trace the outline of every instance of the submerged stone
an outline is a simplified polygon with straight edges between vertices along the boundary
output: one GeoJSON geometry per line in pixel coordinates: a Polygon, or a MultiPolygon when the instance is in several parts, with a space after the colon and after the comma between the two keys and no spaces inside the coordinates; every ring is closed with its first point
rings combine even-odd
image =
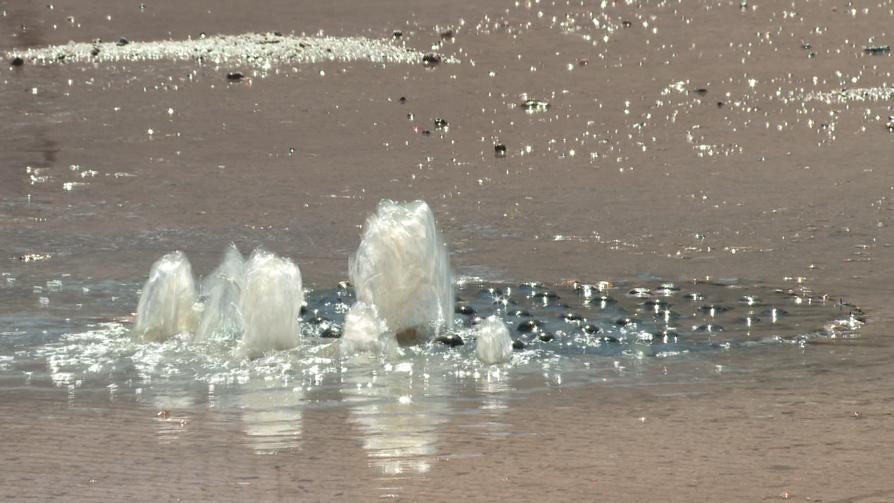
{"type": "Polygon", "coordinates": [[[871,55],[879,55],[888,54],[890,51],[890,45],[885,45],[883,46],[872,46],[864,48],[864,53],[871,55]]]}
{"type": "Polygon", "coordinates": [[[428,53],[423,56],[422,61],[424,65],[432,67],[437,65],[442,62],[442,58],[440,55],[433,53],[428,53]]]}
{"type": "Polygon", "coordinates": [[[320,332],[320,338],[339,338],[343,335],[340,327],[334,325],[330,325],[324,329],[320,332]]]}
{"type": "Polygon", "coordinates": [[[24,60],[20,57],[14,57],[10,62],[10,66],[16,67],[20,67],[24,64],[24,60]]]}
{"type": "Polygon", "coordinates": [[[232,82],[241,81],[245,77],[244,73],[240,72],[228,72],[226,75],[226,79],[229,81],[234,81],[232,82]]]}
{"type": "Polygon", "coordinates": [[[521,333],[530,333],[538,331],[544,324],[539,320],[527,320],[522,322],[517,325],[516,330],[521,333]]]}
{"type": "Polygon", "coordinates": [[[536,99],[529,99],[522,102],[520,106],[522,109],[529,113],[545,112],[550,109],[550,103],[544,100],[536,99]]]}
{"type": "Polygon", "coordinates": [[[435,338],[435,341],[450,347],[455,347],[459,346],[464,345],[464,341],[458,334],[449,334],[441,335],[435,338]]]}
{"type": "Polygon", "coordinates": [[[495,157],[500,158],[505,158],[507,153],[507,149],[505,145],[503,144],[497,144],[494,146],[495,156],[495,157]]]}

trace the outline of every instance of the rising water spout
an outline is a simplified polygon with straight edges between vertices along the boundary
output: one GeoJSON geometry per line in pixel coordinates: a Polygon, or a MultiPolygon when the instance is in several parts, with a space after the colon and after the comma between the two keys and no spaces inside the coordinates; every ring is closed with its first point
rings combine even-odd
{"type": "Polygon", "coordinates": [[[165,255],[153,264],[149,278],[145,284],[138,305],[136,323],[132,334],[146,341],[163,341],[179,333],[190,332],[196,329],[198,314],[194,308],[197,299],[196,290],[190,264],[186,256],[180,250],[165,255]]]}
{"type": "Polygon", "coordinates": [[[423,201],[400,203],[384,200],[379,203],[376,213],[367,219],[359,248],[349,261],[349,274],[356,291],[358,301],[376,307],[378,314],[397,337],[418,335],[427,338],[437,334],[443,328],[452,329],[453,305],[453,287],[448,255],[430,207],[423,201]]]}

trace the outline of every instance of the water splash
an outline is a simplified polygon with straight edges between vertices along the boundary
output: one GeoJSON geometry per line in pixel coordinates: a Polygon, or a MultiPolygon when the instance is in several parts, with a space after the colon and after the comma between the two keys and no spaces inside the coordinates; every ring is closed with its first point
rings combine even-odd
{"type": "Polygon", "coordinates": [[[379,203],[376,213],[366,220],[361,243],[355,255],[349,260],[349,273],[359,301],[376,306],[378,313],[395,334],[411,339],[418,335],[427,338],[437,335],[442,328],[452,329],[453,287],[448,255],[430,207],[423,201],[400,203],[384,200],[379,203]]]}
{"type": "Polygon", "coordinates": [[[237,354],[251,358],[258,357],[269,351],[294,348],[300,343],[299,322],[300,312],[304,297],[301,275],[298,268],[292,261],[258,248],[252,255],[245,267],[245,284],[240,301],[240,309],[244,322],[244,330],[242,338],[237,349],[237,354]]]}
{"type": "Polygon", "coordinates": [[[512,344],[513,342],[508,329],[502,320],[495,316],[490,316],[479,324],[476,331],[477,339],[476,354],[481,361],[486,364],[496,364],[505,362],[512,356],[512,344]]]}
{"type": "Polygon", "coordinates": [[[197,325],[198,315],[194,307],[197,300],[197,296],[190,263],[183,252],[177,251],[164,256],[153,264],[149,278],[144,287],[138,305],[136,323],[133,334],[145,341],[163,341],[179,333],[194,331],[197,325]]]}
{"type": "Polygon", "coordinates": [[[238,338],[243,332],[244,324],[240,310],[240,302],[245,281],[245,263],[241,254],[234,244],[230,244],[225,253],[222,263],[204,281],[202,287],[202,295],[205,299],[201,322],[195,337],[197,341],[219,340],[232,341],[238,338]]]}
{"type": "Polygon", "coordinates": [[[341,343],[342,354],[349,355],[360,352],[369,352],[387,355],[394,355],[398,350],[395,338],[388,330],[387,324],[380,318],[375,305],[370,305],[363,302],[358,302],[351,307],[345,317],[344,332],[341,343]]]}

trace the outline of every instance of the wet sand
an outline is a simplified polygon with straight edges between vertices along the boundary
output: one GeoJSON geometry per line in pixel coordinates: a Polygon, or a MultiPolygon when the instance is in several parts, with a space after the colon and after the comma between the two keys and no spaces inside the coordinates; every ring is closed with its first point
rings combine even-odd
{"type": "Polygon", "coordinates": [[[381,198],[427,200],[436,211],[458,273],[512,281],[616,280],[647,274],[676,281],[698,278],[735,278],[783,287],[801,284],[864,307],[869,318],[860,339],[811,348],[806,356],[770,358],[737,379],[624,387],[595,385],[534,391],[506,405],[500,436],[484,428],[478,403],[438,427],[437,454],[428,473],[385,478],[370,462],[342,409],[305,412],[301,447],[266,456],[256,454],[225,412],[195,408],[177,441],[160,443],[155,408],[97,398],[69,402],[64,391],[0,388],[4,454],[0,496],[37,500],[279,499],[470,498],[743,501],[785,498],[816,501],[891,501],[894,493],[886,475],[890,460],[892,321],[889,306],[892,230],[888,116],[894,115],[891,97],[867,100],[860,92],[837,99],[838,90],[891,87],[891,54],[868,55],[863,48],[891,44],[891,2],[852,7],[834,2],[752,3],[743,11],[737,2],[573,6],[552,3],[392,2],[383,5],[205,2],[126,3],[95,0],[74,5],[0,1],[3,52],[92,39],[180,40],[206,33],[285,32],[386,38],[399,29],[409,48],[455,56],[461,62],[436,66],[325,63],[279,66],[266,71],[182,62],[25,65],[0,68],[0,256],[10,258],[0,269],[34,285],[67,272],[79,278],[141,281],[155,257],[173,249],[187,250],[198,270],[210,271],[226,244],[261,245],[296,259],[308,283],[328,286],[343,278],[364,218],[381,198]],[[550,111],[527,114],[517,105],[528,97],[549,100],[550,111]],[[46,253],[51,259],[25,263],[16,257],[46,253]],[[230,71],[247,72],[243,82],[226,82],[230,71]],[[493,155],[496,141],[507,145],[506,158],[493,155]],[[435,130],[434,118],[446,118],[450,131],[435,130]]]}

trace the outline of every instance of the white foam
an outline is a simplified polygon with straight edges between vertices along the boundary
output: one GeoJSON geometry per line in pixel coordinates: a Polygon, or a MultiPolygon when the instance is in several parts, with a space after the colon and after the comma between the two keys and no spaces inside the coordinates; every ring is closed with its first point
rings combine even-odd
{"type": "Polygon", "coordinates": [[[303,303],[303,294],[301,274],[298,268],[292,261],[258,248],[253,254],[245,266],[245,278],[239,305],[244,327],[243,335],[236,351],[237,355],[253,358],[260,356],[269,351],[295,348],[300,342],[299,323],[300,310],[303,303]]]}
{"type": "Polygon", "coordinates": [[[423,201],[400,203],[384,200],[379,203],[376,213],[367,219],[359,248],[349,262],[349,273],[358,301],[375,306],[379,315],[386,323],[388,328],[396,333],[413,330],[424,336],[436,335],[441,328],[452,328],[454,293],[448,256],[430,207],[423,201]]]}
{"type": "Polygon", "coordinates": [[[476,352],[479,359],[486,364],[496,364],[508,361],[512,354],[512,339],[508,329],[503,321],[495,316],[491,316],[482,321],[476,329],[477,341],[476,352]]]}
{"type": "Polygon", "coordinates": [[[386,322],[381,319],[375,306],[361,302],[357,302],[351,307],[346,315],[340,347],[343,355],[350,355],[361,352],[368,352],[380,354],[394,354],[397,350],[397,342],[393,333],[389,332],[386,322]]]}
{"type": "Polygon", "coordinates": [[[136,323],[132,333],[145,341],[163,341],[179,333],[190,332],[196,329],[198,314],[194,307],[197,300],[196,290],[189,261],[183,252],[177,251],[165,255],[153,264],[149,278],[145,284],[138,305],[136,323]]]}

